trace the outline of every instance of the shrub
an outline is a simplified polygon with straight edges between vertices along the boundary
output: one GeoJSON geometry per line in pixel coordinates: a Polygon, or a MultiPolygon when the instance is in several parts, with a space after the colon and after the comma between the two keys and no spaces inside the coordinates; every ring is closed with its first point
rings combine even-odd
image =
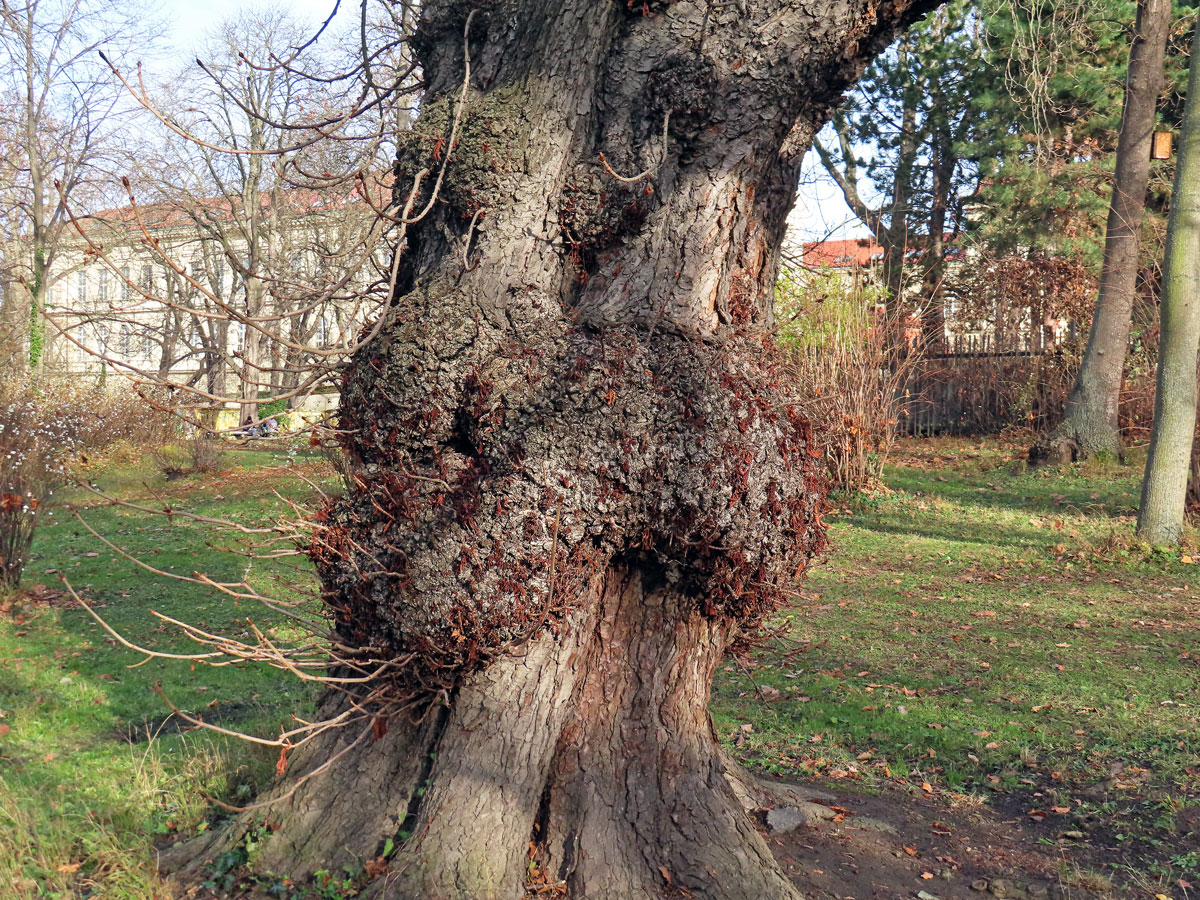
{"type": "Polygon", "coordinates": [[[0,379],[0,586],[14,588],[19,582],[37,526],[46,513],[56,491],[69,480],[71,467],[89,453],[100,451],[121,440],[149,440],[151,435],[162,434],[164,416],[136,396],[106,391],[101,387],[39,376],[8,376],[0,379]]]}
{"type": "Polygon", "coordinates": [[[152,450],[151,456],[168,481],[175,480],[193,474],[211,474],[219,470],[221,466],[223,446],[219,439],[209,434],[198,431],[192,436],[179,443],[164,443],[152,450]]]}
{"type": "Polygon", "coordinates": [[[962,433],[997,433],[1011,426],[1045,429],[1061,419],[1067,396],[1080,363],[1094,301],[1095,279],[1078,258],[1040,254],[993,256],[985,253],[954,268],[943,285],[947,314],[947,353],[925,360],[910,388],[921,400],[914,410],[918,426],[927,425],[930,431],[962,433]],[[1063,323],[1075,323],[1067,333],[1062,333],[1063,323]]]}
{"type": "Polygon", "coordinates": [[[776,287],[776,303],[781,321],[778,340],[795,367],[802,409],[816,423],[832,487],[847,491],[861,491],[877,486],[896,435],[901,412],[900,391],[917,356],[916,351],[898,354],[889,346],[888,335],[903,333],[879,309],[881,289],[860,284],[844,274],[785,272],[776,287]]]}

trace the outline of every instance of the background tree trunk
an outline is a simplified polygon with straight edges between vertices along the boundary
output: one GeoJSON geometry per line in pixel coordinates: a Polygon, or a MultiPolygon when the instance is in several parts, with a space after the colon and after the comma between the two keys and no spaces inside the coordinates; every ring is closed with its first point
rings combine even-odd
{"type": "Polygon", "coordinates": [[[1144,215],[1150,165],[1150,150],[1156,118],[1156,103],[1163,86],[1165,49],[1172,13],[1171,0],[1140,0],[1131,48],[1111,200],[1106,230],[1104,260],[1097,303],[1084,358],[1068,400],[1063,421],[1030,451],[1030,462],[1066,462],[1089,458],[1101,452],[1115,459],[1121,458],[1118,406],[1136,289],[1140,241],[1139,234],[1144,215]]]}
{"type": "MultiPolygon", "coordinates": [[[[1194,58],[1189,70],[1188,89],[1168,224],[1163,296],[1160,310],[1161,326],[1154,419],[1138,515],[1138,536],[1152,544],[1177,544],[1183,536],[1186,498],[1197,410],[1197,355],[1200,348],[1200,120],[1200,66],[1194,58]]],[[[1198,46],[1193,38],[1193,54],[1198,46]]]]}
{"type": "MultiPolygon", "coordinates": [[[[517,898],[535,875],[579,897],[795,898],[730,786],[706,710],[711,676],[727,645],[776,609],[823,540],[823,485],[810,427],[793,407],[773,349],[771,295],[801,155],[863,63],[931,3],[844,1],[718,3],[471,2],[426,3],[416,41],[429,86],[414,130],[401,136],[397,168],[402,202],[417,172],[447,170],[432,212],[413,229],[381,338],[358,353],[345,379],[339,416],[359,488],[323,510],[311,550],[340,642],[370,657],[404,660],[386,697],[363,710],[367,720],[306,745],[290,761],[292,780],[343,754],[312,778],[281,782],[257,864],[293,876],[379,855],[390,837],[397,847],[368,895],[431,898],[517,898]],[[464,63],[463,31],[469,33],[470,89],[457,131],[464,63]]],[[[211,843],[172,854],[195,865],[240,834],[237,822],[211,843]]],[[[341,691],[326,698],[326,711],[342,711],[356,699],[341,691]]]]}

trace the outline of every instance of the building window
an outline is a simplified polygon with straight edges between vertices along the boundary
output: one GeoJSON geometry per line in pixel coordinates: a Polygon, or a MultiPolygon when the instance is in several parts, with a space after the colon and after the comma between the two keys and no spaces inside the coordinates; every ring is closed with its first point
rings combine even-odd
{"type": "Polygon", "coordinates": [[[122,302],[129,302],[131,295],[131,268],[127,265],[121,268],[121,288],[120,290],[122,302]]]}
{"type": "Polygon", "coordinates": [[[141,267],[140,282],[140,287],[143,292],[147,294],[151,294],[153,287],[153,274],[151,265],[146,264],[141,267]]]}
{"type": "Polygon", "coordinates": [[[119,334],[119,349],[122,356],[128,358],[130,351],[130,330],[128,324],[121,324],[119,334]]]}
{"type": "Polygon", "coordinates": [[[100,304],[108,301],[109,297],[108,291],[109,273],[107,269],[101,268],[98,274],[98,284],[97,299],[100,304]]]}
{"type": "Polygon", "coordinates": [[[77,274],[77,303],[82,306],[88,302],[88,281],[86,271],[81,269],[77,274]]]}

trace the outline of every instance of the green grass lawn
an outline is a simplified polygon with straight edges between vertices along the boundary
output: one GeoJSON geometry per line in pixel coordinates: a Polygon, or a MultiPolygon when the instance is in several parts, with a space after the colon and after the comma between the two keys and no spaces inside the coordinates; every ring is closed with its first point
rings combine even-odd
{"type": "MultiPolygon", "coordinates": [[[[727,662],[714,689],[713,712],[719,731],[742,760],[767,771],[827,777],[879,792],[902,782],[932,794],[1019,807],[1097,809],[1112,826],[1105,834],[1161,875],[1200,877],[1196,857],[1169,843],[1174,816],[1200,798],[1198,665],[1200,661],[1200,563],[1137,549],[1131,539],[1138,469],[1030,472],[994,442],[905,443],[887,474],[892,493],[834,504],[830,551],[780,618],[781,635],[748,657],[727,662]]],[[[181,728],[155,690],[226,728],[270,734],[310,707],[313,692],[269,667],[212,668],[183,661],[149,660],[120,647],[61,591],[59,572],[122,634],[155,650],[180,651],[188,645],[148,612],[152,610],[236,635],[247,631],[246,618],[284,638],[292,634],[287,621],[194,585],[154,575],[115,555],[63,509],[38,535],[22,594],[0,602],[0,885],[17,884],[17,897],[165,898],[154,872],[152,843],[175,829],[193,834],[211,812],[205,794],[245,799],[271,774],[275,755],[205,732],[181,728]]],[[[226,472],[165,483],[148,464],[130,456],[89,473],[101,487],[123,497],[253,524],[282,513],[275,489],[296,500],[312,494],[283,453],[229,452],[226,472]]],[[[70,496],[96,531],[158,569],[235,581],[246,578],[274,594],[312,578],[306,571],[233,554],[234,538],[212,526],[109,506],[76,489],[70,496]]],[[[308,478],[331,479],[318,461],[297,462],[308,478]]]]}
{"type": "MultiPolygon", "coordinates": [[[[271,770],[268,755],[206,731],[184,730],[155,691],[159,687],[176,705],[232,729],[271,735],[295,712],[304,713],[312,703],[310,690],[268,667],[210,667],[185,661],[154,659],[130,669],[146,657],[120,647],[63,590],[60,573],[118,632],[155,651],[192,652],[197,648],[149,613],[150,609],[232,635],[247,633],[247,616],[269,633],[288,635],[287,620],[197,585],[167,579],[140,568],[106,548],[64,508],[57,509],[54,523],[39,530],[25,580],[26,594],[8,600],[0,620],[0,786],[0,885],[16,885],[16,896],[134,898],[167,897],[153,873],[152,842],[178,828],[194,829],[206,813],[203,792],[248,796],[271,770]]],[[[151,506],[175,505],[191,512],[256,524],[284,512],[273,488],[300,499],[312,492],[289,469],[285,453],[233,451],[226,454],[227,472],[166,483],[150,464],[129,458],[88,473],[101,490],[151,506]]],[[[199,571],[226,582],[247,579],[269,591],[289,570],[237,555],[232,538],[213,526],[108,505],[80,489],[67,492],[91,527],[150,566],[186,575],[199,571]]],[[[300,469],[311,478],[315,467],[301,461],[300,469]]]]}
{"type": "Polygon", "coordinates": [[[831,526],[832,550],[804,584],[805,595],[782,614],[783,636],[740,663],[727,663],[712,705],[719,729],[747,763],[765,770],[856,779],[868,788],[904,781],[928,790],[1039,808],[1092,806],[1110,816],[1114,840],[1138,843],[1148,865],[1175,865],[1178,875],[1200,876],[1196,854],[1172,853],[1176,814],[1200,801],[1200,565],[1185,554],[1155,554],[1133,544],[1139,467],[1032,472],[995,444],[959,442],[906,443],[886,479],[895,493],[839,505],[831,526]]]}

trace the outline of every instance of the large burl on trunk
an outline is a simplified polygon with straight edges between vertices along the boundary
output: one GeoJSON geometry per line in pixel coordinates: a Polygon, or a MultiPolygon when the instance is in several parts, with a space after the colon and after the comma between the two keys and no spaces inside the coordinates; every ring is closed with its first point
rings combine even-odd
{"type": "MultiPolygon", "coordinates": [[[[822,541],[822,486],[809,425],[794,411],[772,350],[772,283],[801,155],[831,108],[871,55],[932,2],[902,0],[756,0],[745,2],[570,0],[428,1],[416,40],[428,85],[418,126],[401,137],[397,171],[402,192],[426,169],[413,209],[421,209],[450,153],[433,212],[412,229],[387,323],[349,367],[339,415],[359,487],[321,513],[312,551],[339,640],[364,656],[398,660],[389,697],[369,707],[372,721],[329,732],[293,753],[272,805],[229,826],[226,842],[253,817],[275,829],[256,857],[257,867],[297,877],[395,848],[367,895],[402,898],[517,898],[536,880],[576,899],[796,897],[736,798],[706,710],[712,673],[731,641],[748,634],[780,603],[822,541]],[[466,49],[470,55],[469,91],[462,93],[466,49]]],[[[334,715],[356,700],[348,689],[328,695],[324,710],[334,715]]],[[[218,847],[188,847],[193,864],[218,847]]]]}

